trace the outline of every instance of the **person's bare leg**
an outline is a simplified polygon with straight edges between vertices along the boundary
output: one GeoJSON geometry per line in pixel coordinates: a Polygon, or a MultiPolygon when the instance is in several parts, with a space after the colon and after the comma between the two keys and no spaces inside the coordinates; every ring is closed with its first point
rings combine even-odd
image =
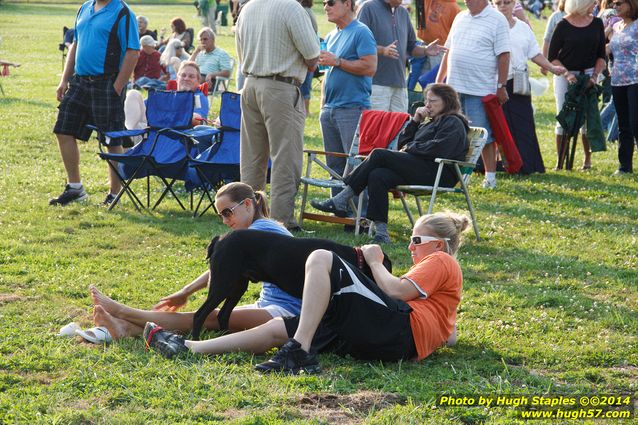
{"type": "Polygon", "coordinates": [[[486,172],[496,172],[496,155],[497,153],[496,142],[492,142],[492,143],[485,145],[481,154],[483,160],[484,166],[486,172]]]}
{"type": "Polygon", "coordinates": [[[105,311],[117,318],[125,320],[143,328],[146,322],[154,322],[166,329],[178,332],[187,332],[192,329],[193,317],[194,313],[190,312],[186,313],[174,312],[152,311],[133,308],[120,303],[112,299],[99,291],[95,286],[91,285],[89,288],[94,305],[101,305],[105,311]]]}
{"type": "MultiPolygon", "coordinates": [[[[234,332],[242,331],[253,328],[266,323],[274,318],[267,310],[258,308],[240,308],[232,311],[229,320],[229,331],[234,332]]],[[[205,326],[209,329],[219,330],[219,324],[217,320],[217,316],[218,310],[215,310],[207,319],[205,326]]]]}
{"type": "Polygon", "coordinates": [[[581,137],[583,146],[584,154],[584,158],[583,162],[582,169],[585,170],[591,169],[591,152],[590,143],[586,135],[581,133],[581,137]]]}
{"type": "Polygon", "coordinates": [[[244,331],[230,334],[204,341],[198,341],[186,340],[185,345],[193,352],[207,354],[220,354],[234,352],[245,352],[259,354],[263,353],[272,348],[282,346],[288,339],[288,337],[284,322],[281,318],[275,318],[266,323],[254,328],[244,331]]]}
{"type": "MultiPolygon", "coordinates": [[[[153,322],[165,329],[182,333],[189,332],[192,328],[194,312],[171,312],[136,309],[117,302],[99,291],[95,286],[91,285],[89,288],[94,305],[101,305],[106,312],[115,317],[142,327],[148,322],[153,322]]],[[[254,308],[232,310],[229,322],[229,331],[234,332],[246,330],[268,322],[272,317],[267,310],[254,308]]],[[[217,308],[207,318],[204,325],[207,330],[219,330],[219,324],[217,320],[217,308]]]]}
{"type": "Polygon", "coordinates": [[[103,326],[107,328],[113,339],[118,339],[128,337],[138,336],[142,334],[143,328],[137,325],[122,319],[117,318],[111,315],[100,305],[94,305],[93,319],[95,326],[103,326]]]}
{"type": "MultiPolygon", "coordinates": [[[[108,171],[109,175],[109,185],[111,194],[118,194],[122,187],[121,183],[119,178],[115,172],[112,167],[107,164],[108,171]]],[[[121,154],[125,151],[122,146],[107,147],[109,153],[121,154]]],[[[118,163],[111,162],[116,168],[118,163]]]]}
{"type": "Polygon", "coordinates": [[[333,255],[330,251],[322,250],[315,250],[308,258],[306,262],[304,285],[302,300],[312,300],[312,302],[302,302],[299,324],[294,336],[295,340],[300,343],[303,350],[309,352],[312,340],[317,328],[327,309],[331,294],[330,274],[332,265],[333,255]]]}
{"type": "Polygon", "coordinates": [[[77,142],[74,136],[62,134],[56,134],[58,141],[58,145],[67,175],[68,183],[81,183],[79,166],[80,158],[80,154],[77,142]]]}

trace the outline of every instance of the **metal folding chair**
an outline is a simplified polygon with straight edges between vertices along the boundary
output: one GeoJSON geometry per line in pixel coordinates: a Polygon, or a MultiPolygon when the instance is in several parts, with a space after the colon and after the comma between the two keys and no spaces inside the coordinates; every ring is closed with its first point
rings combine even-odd
{"type": "Polygon", "coordinates": [[[404,195],[409,194],[414,196],[419,215],[424,215],[419,197],[421,196],[430,195],[430,201],[427,213],[431,214],[438,193],[456,193],[463,194],[466,200],[467,206],[471,216],[473,225],[477,240],[480,240],[479,231],[468,188],[470,179],[482,150],[486,143],[487,139],[487,132],[484,128],[476,127],[471,127],[469,134],[468,132],[469,146],[465,161],[459,161],[442,158],[436,158],[435,160],[439,165],[435,181],[432,186],[412,185],[400,185],[396,187],[405,211],[413,226],[415,221],[404,195]],[[440,181],[444,166],[452,167],[457,175],[459,181],[457,185],[453,187],[448,187],[440,186],[440,181]]]}

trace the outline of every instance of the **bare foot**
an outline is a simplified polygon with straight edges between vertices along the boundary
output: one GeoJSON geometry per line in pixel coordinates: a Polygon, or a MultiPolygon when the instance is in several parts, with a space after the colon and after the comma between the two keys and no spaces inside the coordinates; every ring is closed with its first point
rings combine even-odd
{"type": "Polygon", "coordinates": [[[111,315],[118,316],[119,318],[119,314],[124,308],[124,306],[104,294],[97,289],[94,285],[90,285],[89,289],[92,299],[94,306],[101,306],[107,312],[111,315]]]}
{"type": "Polygon", "coordinates": [[[108,313],[100,304],[94,306],[93,319],[95,325],[106,327],[113,339],[118,339],[128,337],[138,336],[142,334],[143,328],[125,320],[117,318],[108,313]]]}

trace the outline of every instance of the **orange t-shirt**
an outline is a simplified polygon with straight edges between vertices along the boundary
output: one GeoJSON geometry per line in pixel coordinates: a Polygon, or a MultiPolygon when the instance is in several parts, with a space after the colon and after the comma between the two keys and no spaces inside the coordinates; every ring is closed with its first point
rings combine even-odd
{"type": "Polygon", "coordinates": [[[412,282],[423,296],[407,302],[413,310],[410,314],[410,322],[417,353],[417,360],[422,360],[439,347],[444,344],[453,331],[456,320],[456,310],[461,298],[462,282],[463,278],[461,269],[455,258],[444,252],[438,251],[426,257],[419,263],[415,265],[402,277],[412,282]]]}
{"type": "Polygon", "coordinates": [[[432,42],[438,38],[439,40],[438,44],[444,45],[455,17],[461,10],[455,0],[416,0],[424,2],[426,16],[425,29],[418,31],[418,37],[426,43],[432,42]]]}

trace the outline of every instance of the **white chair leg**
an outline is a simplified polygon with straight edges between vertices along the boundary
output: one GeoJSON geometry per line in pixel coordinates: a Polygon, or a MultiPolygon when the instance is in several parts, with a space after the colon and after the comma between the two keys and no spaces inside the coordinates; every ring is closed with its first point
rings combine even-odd
{"type": "Polygon", "coordinates": [[[423,215],[423,212],[420,200],[418,196],[419,195],[414,194],[415,202],[417,206],[418,214],[419,212],[419,217],[423,215]]]}
{"type": "Polygon", "coordinates": [[[303,225],[303,222],[305,210],[307,199],[308,188],[308,184],[304,184],[304,187],[302,197],[301,205],[298,223],[300,227],[303,225]]]}
{"type": "Polygon", "coordinates": [[[433,208],[436,198],[437,192],[435,187],[432,192],[427,214],[432,214],[433,208]]]}
{"type": "Polygon", "coordinates": [[[482,240],[480,238],[478,226],[473,207],[470,199],[469,194],[465,185],[463,185],[464,193],[469,211],[471,216],[473,226],[475,234],[476,234],[477,241],[478,241],[482,240]]]}
{"type": "Polygon", "coordinates": [[[412,226],[414,226],[415,221],[408,204],[403,193],[399,191],[400,195],[400,199],[402,203],[404,209],[410,221],[412,226]]]}

